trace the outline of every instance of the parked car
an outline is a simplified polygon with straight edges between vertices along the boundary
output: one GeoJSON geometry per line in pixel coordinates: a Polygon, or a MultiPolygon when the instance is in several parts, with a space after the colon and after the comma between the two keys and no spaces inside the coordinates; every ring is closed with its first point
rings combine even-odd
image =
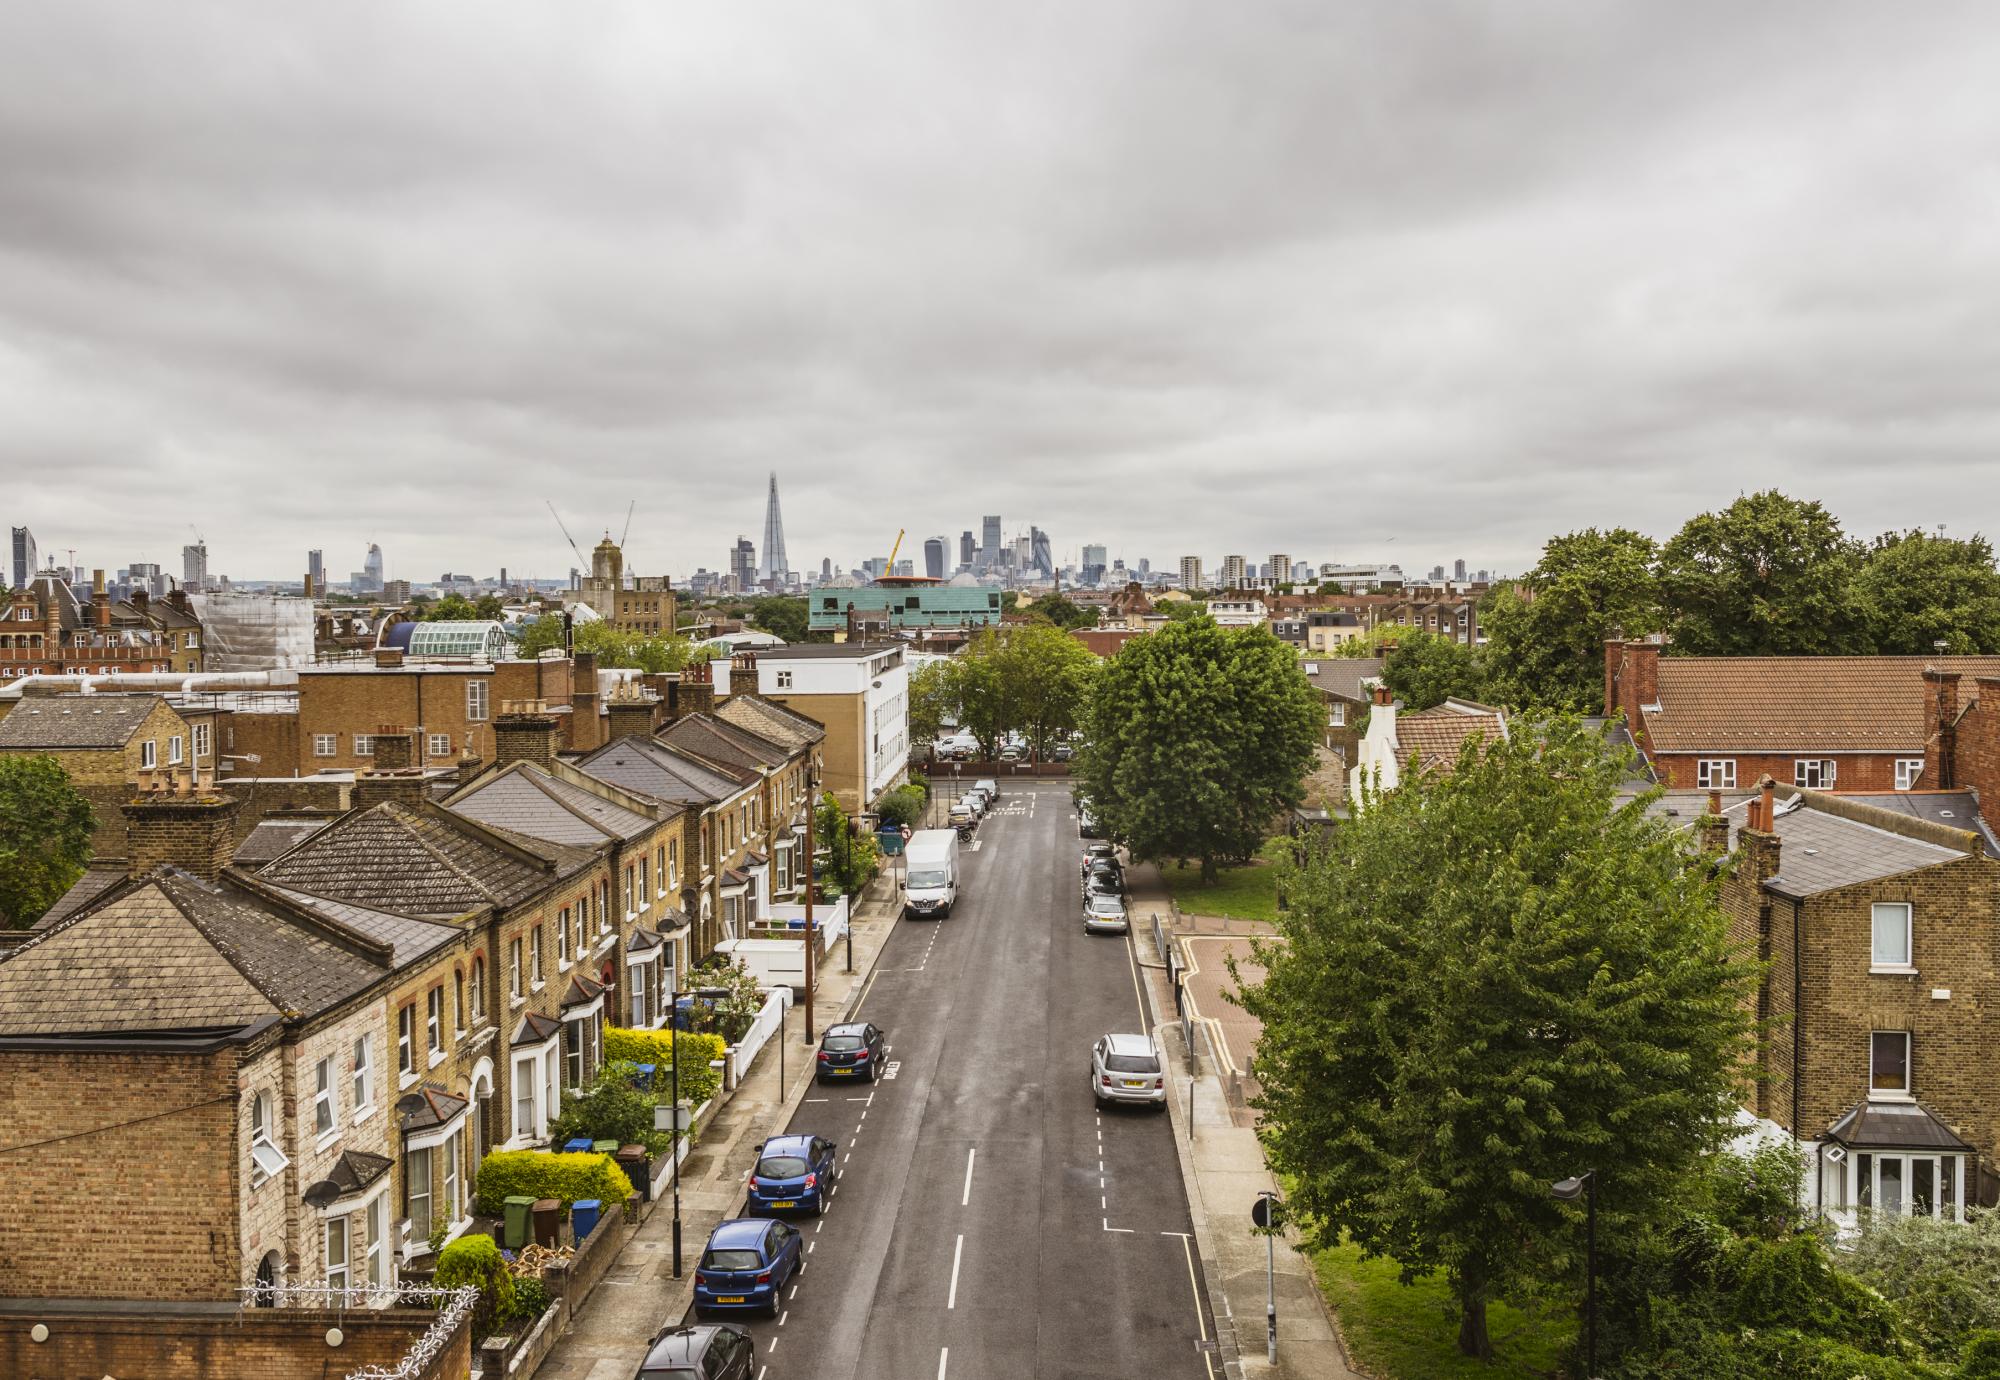
{"type": "Polygon", "coordinates": [[[975,821],[982,819],[986,811],[986,802],[983,796],[976,791],[968,791],[961,797],[960,804],[964,805],[971,810],[975,817],[975,821]]]}
{"type": "Polygon", "coordinates": [[[1073,760],[1075,753],[1074,748],[1068,744],[1059,744],[1052,751],[1052,759],[1059,762],[1067,762],[1073,760]]]}
{"type": "Polygon", "coordinates": [[[1122,896],[1114,893],[1093,893],[1085,899],[1084,924],[1086,933],[1127,933],[1129,926],[1127,914],[1122,896]]]}
{"type": "Polygon", "coordinates": [[[1024,761],[1028,755],[1027,750],[1020,746],[1010,744],[1000,750],[997,760],[1001,762],[1012,763],[1024,761]]]}
{"type": "Polygon", "coordinates": [[[1100,863],[1107,862],[1115,864],[1117,860],[1117,847],[1109,842],[1093,842],[1085,846],[1082,852],[1080,875],[1087,876],[1091,868],[1100,863]]]}
{"type": "Polygon", "coordinates": [[[989,805],[1000,798],[1000,790],[997,780],[992,778],[981,778],[975,782],[974,789],[983,793],[988,801],[989,805]]]}
{"type": "Polygon", "coordinates": [[[1101,863],[1093,866],[1082,878],[1081,894],[1087,901],[1092,895],[1105,894],[1123,897],[1124,891],[1122,872],[1115,863],[1101,863]]]}
{"type": "Polygon", "coordinates": [[[732,1324],[669,1326],[656,1333],[634,1380],[750,1380],[755,1371],[754,1345],[748,1333],[732,1324]]]}
{"type": "Polygon", "coordinates": [[[780,1310],[783,1286],[803,1268],[804,1256],[798,1230],[781,1221],[741,1218],[722,1222],[713,1230],[695,1270],[694,1312],[698,1319],[718,1310],[761,1310],[775,1317],[780,1310]]]}
{"type": "Polygon", "coordinates": [[[1099,1107],[1118,1102],[1149,1104],[1159,1109],[1165,1109],[1167,1096],[1164,1077],[1164,1064],[1158,1047],[1148,1034],[1113,1034],[1102,1037],[1093,1048],[1091,1070],[1093,1095],[1099,1107]]]}
{"type": "Polygon", "coordinates": [[[1103,837],[1099,824],[1088,802],[1080,799],[1077,802],[1079,831],[1080,836],[1087,839],[1099,838],[1103,837]]]}
{"type": "Polygon", "coordinates": [[[969,807],[961,803],[953,805],[949,817],[949,825],[957,831],[962,840],[970,837],[978,822],[976,815],[969,807]]]}
{"type": "Polygon", "coordinates": [[[786,1135],[769,1138],[760,1148],[758,1160],[747,1182],[746,1217],[795,1210],[809,1211],[816,1216],[825,1214],[828,1203],[828,1191],[837,1177],[837,1147],[830,1139],[809,1135],[786,1135]]]}
{"type": "Polygon", "coordinates": [[[994,794],[982,785],[976,785],[966,794],[978,799],[982,811],[990,810],[995,798],[994,794]]]}
{"type": "Polygon", "coordinates": [[[815,1073],[816,1081],[863,1079],[872,1083],[880,1077],[886,1034],[872,1023],[856,1022],[831,1025],[825,1030],[817,1057],[815,1073]]]}

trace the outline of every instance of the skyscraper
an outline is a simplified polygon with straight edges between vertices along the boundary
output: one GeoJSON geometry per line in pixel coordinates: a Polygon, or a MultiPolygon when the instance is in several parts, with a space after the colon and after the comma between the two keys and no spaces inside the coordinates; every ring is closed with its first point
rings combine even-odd
{"type": "Polygon", "coordinates": [[[1466,562],[1463,558],[1459,558],[1454,561],[1453,579],[1464,582],[1467,577],[1467,567],[1466,562]]]}
{"type": "Polygon", "coordinates": [[[364,564],[364,573],[371,593],[381,593],[384,588],[384,562],[380,545],[370,542],[364,564]]]}
{"type": "Polygon", "coordinates": [[[1182,589],[1191,592],[1204,588],[1202,561],[1198,556],[1183,556],[1180,561],[1180,580],[1182,589]]]}
{"type": "Polygon", "coordinates": [[[1274,583],[1285,583],[1291,581],[1292,559],[1288,553],[1273,553],[1270,558],[1269,576],[1274,583]]]}
{"type": "Polygon", "coordinates": [[[1236,590],[1244,587],[1247,580],[1247,567],[1244,558],[1239,555],[1226,555],[1223,560],[1219,576],[1220,586],[1226,590],[1236,590]]]}
{"type": "Polygon", "coordinates": [[[1049,537],[1041,528],[1031,526],[1030,532],[1031,550],[1031,564],[1042,578],[1053,578],[1055,569],[1049,537]]]}
{"type": "Polygon", "coordinates": [[[980,551],[980,561],[982,565],[991,566],[999,564],[1002,540],[1001,533],[1001,517],[997,515],[988,515],[983,517],[980,551]]]}
{"type": "Polygon", "coordinates": [[[925,540],[924,544],[925,572],[928,577],[934,579],[943,579],[945,574],[946,539],[940,536],[925,540]]]}
{"type": "Polygon", "coordinates": [[[773,588],[780,588],[786,583],[789,567],[784,541],[781,512],[776,478],[774,470],[770,475],[763,539],[763,560],[758,573],[762,579],[773,582],[773,588]]]}
{"type": "Polygon", "coordinates": [[[730,552],[729,565],[729,578],[735,592],[742,592],[753,589],[756,585],[758,569],[754,545],[747,538],[739,537],[730,552]]]}
{"type": "Polygon", "coordinates": [[[191,593],[198,593],[206,590],[208,579],[207,568],[208,556],[205,541],[183,546],[183,588],[191,593]]]}
{"type": "Polygon", "coordinates": [[[969,530],[964,530],[960,540],[960,556],[959,565],[961,569],[970,570],[974,565],[976,553],[974,534],[969,530]]]}
{"type": "Polygon", "coordinates": [[[1097,584],[1103,580],[1108,566],[1108,557],[1107,548],[1101,544],[1086,544],[1081,548],[1080,577],[1085,584],[1097,584]]]}
{"type": "Polygon", "coordinates": [[[25,526],[11,528],[12,542],[12,588],[24,588],[30,584],[39,565],[39,555],[36,541],[30,529],[25,526]]]}
{"type": "Polygon", "coordinates": [[[823,558],[821,569],[821,578],[822,582],[830,581],[833,577],[833,569],[830,557],[823,558]]]}
{"type": "Polygon", "coordinates": [[[323,552],[320,548],[308,550],[307,573],[313,592],[317,594],[323,594],[325,585],[323,552]]]}

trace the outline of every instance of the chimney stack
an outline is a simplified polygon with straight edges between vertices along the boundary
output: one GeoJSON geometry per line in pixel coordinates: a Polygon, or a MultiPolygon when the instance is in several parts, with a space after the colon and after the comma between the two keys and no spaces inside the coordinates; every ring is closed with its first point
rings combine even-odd
{"type": "Polygon", "coordinates": [[[403,649],[392,647],[376,647],[374,654],[375,665],[381,669],[397,668],[403,666],[405,654],[403,649]]]}
{"type": "Polygon", "coordinates": [[[503,700],[500,713],[493,721],[497,763],[502,766],[518,761],[550,763],[556,759],[560,732],[558,717],[549,711],[545,700],[503,700]]]}
{"type": "Polygon", "coordinates": [[[187,772],[167,772],[163,777],[144,777],[135,796],[121,807],[127,822],[128,872],[139,877],[162,865],[171,865],[213,883],[230,862],[236,847],[234,824],[239,802],[215,790],[212,779],[198,780],[187,772]]]}
{"type": "Polygon", "coordinates": [[[620,686],[606,701],[609,738],[614,739],[630,736],[651,737],[658,726],[661,702],[658,697],[636,685],[620,686]]]}
{"type": "Polygon", "coordinates": [[[1738,841],[1745,857],[1750,879],[1755,884],[1760,884],[1779,874],[1781,861],[1781,842],[1775,830],[1775,780],[1766,773],[1759,782],[1759,794],[1751,801],[1749,818],[1739,832],[1738,841]]]}
{"type": "Polygon", "coordinates": [[[1955,789],[1958,777],[1956,744],[1961,696],[1961,677],[1959,672],[1927,666],[1922,673],[1927,693],[1927,728],[1923,782],[1934,789],[1955,789]]]}
{"type": "Polygon", "coordinates": [[[1711,790],[1708,795],[1708,810],[1700,817],[1697,824],[1703,852],[1720,855],[1728,853],[1729,847],[1729,825],[1722,809],[1720,790],[1711,790]]]}
{"type": "Polygon", "coordinates": [[[1393,691],[1384,683],[1378,682],[1371,688],[1371,703],[1375,706],[1388,706],[1393,704],[1394,700],[1393,691]]]}
{"type": "Polygon", "coordinates": [[[104,570],[100,568],[93,570],[92,587],[92,615],[95,626],[101,629],[109,627],[111,620],[111,611],[104,570]]]}

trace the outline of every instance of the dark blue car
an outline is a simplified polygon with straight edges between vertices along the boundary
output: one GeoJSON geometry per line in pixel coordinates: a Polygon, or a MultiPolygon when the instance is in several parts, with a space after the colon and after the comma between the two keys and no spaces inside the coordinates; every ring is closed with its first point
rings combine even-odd
{"type": "Polygon", "coordinates": [[[817,1082],[848,1080],[874,1082],[881,1076],[884,1064],[885,1034],[880,1028],[864,1021],[831,1025],[824,1032],[816,1063],[815,1076],[817,1082]]]}
{"type": "Polygon", "coordinates": [[[696,1267],[694,1305],[697,1318],[716,1311],[761,1310],[774,1317],[780,1312],[783,1286],[803,1268],[804,1255],[799,1232],[784,1222],[742,1218],[723,1222],[714,1229],[696,1267]]]}
{"type": "Polygon", "coordinates": [[[808,1135],[784,1135],[766,1140],[747,1185],[746,1213],[752,1215],[798,1210],[823,1216],[827,1207],[829,1190],[836,1175],[836,1145],[826,1138],[808,1135]]]}

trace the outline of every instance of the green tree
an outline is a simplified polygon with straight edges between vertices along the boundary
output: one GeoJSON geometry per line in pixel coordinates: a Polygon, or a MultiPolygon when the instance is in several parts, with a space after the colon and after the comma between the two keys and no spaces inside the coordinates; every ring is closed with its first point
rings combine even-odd
{"type": "Polygon", "coordinates": [[[422,607],[422,621],[475,621],[479,616],[476,607],[472,602],[457,592],[450,592],[422,607]]]}
{"type": "Polygon", "coordinates": [[[689,639],[675,635],[642,633],[620,629],[601,621],[578,623],[573,629],[572,640],[574,652],[595,654],[602,669],[637,669],[652,674],[680,671],[691,661],[707,659],[706,652],[697,650],[689,639]]]}
{"type": "Polygon", "coordinates": [[[1486,693],[1482,654],[1477,648],[1417,629],[1406,629],[1384,658],[1382,678],[1410,713],[1432,708],[1453,697],[1478,700],[1486,693]]]}
{"type": "Polygon", "coordinates": [[[1990,541],[1978,534],[1966,539],[1952,539],[1913,530],[1877,537],[1855,582],[1855,592],[1874,652],[1887,655],[1932,655],[1941,641],[1951,654],[1989,654],[2000,652],[2000,579],[1990,541]]]}
{"type": "Polygon", "coordinates": [[[42,916],[81,876],[90,854],[95,818],[89,802],[77,792],[61,765],[53,756],[0,757],[0,929],[24,929],[42,916]]]}
{"type": "Polygon", "coordinates": [[[1218,859],[1247,860],[1266,839],[1280,815],[1303,800],[1303,778],[1314,762],[1322,710],[1319,694],[1307,680],[1297,653],[1262,627],[1224,629],[1204,618],[1171,623],[1151,635],[1131,640],[1097,675],[1086,717],[1090,742],[1072,768],[1103,827],[1142,860],[1199,858],[1204,882],[1214,882],[1218,859]]]}
{"type": "Polygon", "coordinates": [[[805,641],[808,629],[808,614],[807,601],[801,597],[772,597],[756,600],[752,613],[752,622],[754,626],[779,638],[789,644],[805,641]]]}
{"type": "Polygon", "coordinates": [[[529,659],[537,658],[545,651],[566,649],[564,615],[559,612],[549,612],[525,623],[515,647],[517,656],[529,659]]]}
{"type": "Polygon", "coordinates": [[[496,594],[489,593],[481,596],[473,605],[474,617],[481,621],[500,621],[505,615],[504,601],[496,594]]]}
{"type": "Polygon", "coordinates": [[[830,792],[823,795],[815,817],[815,850],[823,856],[816,864],[816,874],[826,889],[835,895],[854,895],[859,893],[876,872],[880,856],[879,847],[872,832],[855,830],[849,816],[843,811],[834,795],[830,792]]]}
{"type": "Polygon", "coordinates": [[[1867,634],[1857,599],[1856,578],[1863,565],[1863,550],[1820,503],[1795,500],[1773,489],[1740,498],[1720,513],[1705,513],[1690,519],[1661,550],[1657,575],[1675,650],[1681,654],[1715,656],[1843,654],[1868,651],[1867,634]]]}
{"type": "Polygon", "coordinates": [[[1094,607],[1086,608],[1059,594],[1053,594],[1034,602],[1027,610],[1030,615],[1044,619],[1064,630],[1095,627],[1099,621],[1099,611],[1094,607]]]}
{"type": "Polygon", "coordinates": [[[929,745],[936,741],[947,724],[957,723],[958,709],[957,659],[926,660],[912,672],[909,679],[908,717],[910,739],[913,744],[929,745]]]}
{"type": "Polygon", "coordinates": [[[1157,611],[1161,612],[1170,623],[1187,621],[1206,616],[1206,600],[1191,599],[1186,601],[1176,600],[1162,601],[1155,606],[1157,611]]]}
{"type": "Polygon", "coordinates": [[[1659,551],[1651,538],[1623,527],[1607,531],[1591,528],[1550,539],[1539,562],[1518,584],[1506,581],[1490,590],[1480,609],[1480,626],[1487,640],[1483,652],[1490,696],[1516,707],[1595,713],[1602,701],[1604,642],[1614,635],[1637,637],[1661,630],[1663,618],[1654,566],[1659,551]]]}
{"type": "Polygon", "coordinates": [[[1079,728],[1098,662],[1077,639],[1052,624],[1035,621],[983,629],[953,662],[951,694],[959,724],[978,739],[988,757],[994,754],[1007,733],[1022,732],[1035,754],[1047,754],[1059,737],[1079,728]]]}
{"type": "Polygon", "coordinates": [[[637,1068],[634,1062],[607,1061],[587,1088],[563,1093],[559,1113],[549,1127],[549,1138],[559,1144],[575,1138],[617,1141],[622,1144],[644,1144],[651,1155],[664,1152],[671,1143],[671,1132],[654,1130],[655,1097],[636,1087],[637,1068]]]}
{"type": "Polygon", "coordinates": [[[1453,771],[1420,774],[1339,824],[1320,846],[1285,869],[1278,941],[1259,947],[1267,978],[1241,996],[1264,1029],[1256,1052],[1262,1137],[1274,1167],[1296,1177],[1293,1200],[1318,1246],[1346,1239],[1399,1265],[1406,1280],[1442,1270],[1460,1303],[1462,1352],[1490,1356],[1485,1307],[1494,1296],[1581,1274],[1580,1214],[1551,1200],[1550,1183],[1595,1167],[1602,1236],[1615,1240],[1664,1215],[1686,1177],[1731,1134],[1739,1063],[1752,1038],[1743,1004],[1756,972],[1734,955],[1710,866],[1639,802],[1617,803],[1626,761],[1574,719],[1562,719],[1463,750],[1453,771]]]}

